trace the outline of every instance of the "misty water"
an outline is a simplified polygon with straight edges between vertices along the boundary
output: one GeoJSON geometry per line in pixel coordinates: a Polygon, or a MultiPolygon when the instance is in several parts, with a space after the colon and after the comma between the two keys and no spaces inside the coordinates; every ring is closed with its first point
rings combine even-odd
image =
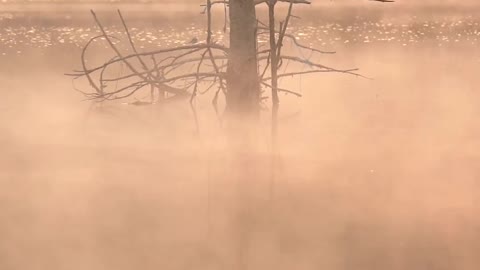
{"type": "MultiPolygon", "coordinates": [[[[265,107],[255,149],[244,149],[244,157],[234,158],[210,103],[211,94],[198,96],[199,133],[197,133],[188,101],[182,101],[165,108],[157,106],[131,106],[116,102],[94,109],[65,74],[80,67],[80,54],[85,43],[99,32],[90,16],[88,3],[75,8],[63,6],[8,7],[0,11],[0,252],[0,269],[92,269],[238,269],[239,252],[248,264],[248,269],[370,269],[478,269],[480,245],[480,130],[478,123],[480,97],[478,72],[480,68],[480,10],[473,8],[397,8],[367,4],[356,6],[329,5],[299,8],[290,30],[301,42],[336,54],[320,54],[300,50],[291,44],[285,44],[288,52],[337,68],[356,68],[369,79],[341,74],[321,74],[282,79],[281,86],[296,91],[304,96],[281,95],[278,159],[272,171],[270,150],[268,100],[265,107]],[[238,198],[238,181],[249,182],[248,196],[238,198]],[[247,205],[251,218],[245,222],[237,212],[238,204],[247,205]],[[274,180],[274,195],[271,201],[272,176],[274,180]]],[[[150,6],[121,6],[137,47],[142,50],[186,44],[193,38],[205,39],[204,19],[200,8],[169,5],[170,12],[160,5],[150,6]]],[[[123,32],[114,6],[97,6],[98,14],[111,34],[123,32]]],[[[97,63],[110,53],[100,41],[92,51],[91,62],[97,63]]],[[[226,42],[221,19],[214,22],[214,39],[221,43],[226,42]]],[[[130,100],[149,99],[147,93],[130,100]]],[[[265,19],[265,10],[259,10],[259,17],[265,19]]],[[[214,14],[222,18],[221,9],[214,14]]],[[[265,38],[258,43],[267,46],[265,38]]],[[[307,71],[309,66],[296,66],[307,71]]]]}

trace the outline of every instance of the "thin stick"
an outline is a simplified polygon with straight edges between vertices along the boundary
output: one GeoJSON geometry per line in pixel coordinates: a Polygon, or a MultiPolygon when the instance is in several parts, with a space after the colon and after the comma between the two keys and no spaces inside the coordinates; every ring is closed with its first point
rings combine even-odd
{"type": "Polygon", "coordinates": [[[275,35],[275,10],[276,0],[269,0],[268,4],[269,14],[270,50],[270,60],[271,84],[272,106],[271,132],[272,148],[271,172],[270,195],[270,200],[272,204],[273,202],[275,181],[276,159],[278,127],[278,111],[279,107],[278,86],[278,80],[277,76],[278,68],[277,45],[275,35]]]}

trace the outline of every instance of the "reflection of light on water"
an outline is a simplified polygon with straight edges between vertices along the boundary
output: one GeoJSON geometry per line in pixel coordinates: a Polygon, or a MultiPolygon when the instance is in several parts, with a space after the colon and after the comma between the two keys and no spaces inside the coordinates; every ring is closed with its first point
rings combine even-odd
{"type": "MultiPolygon", "coordinates": [[[[333,46],[342,44],[350,46],[368,43],[386,43],[404,46],[413,46],[420,43],[433,41],[442,44],[466,43],[474,45],[478,44],[480,36],[480,21],[470,15],[455,21],[443,20],[418,21],[415,17],[411,17],[411,23],[394,23],[390,21],[373,21],[357,16],[356,20],[344,24],[338,23],[310,24],[306,22],[293,24],[290,30],[301,42],[333,46]]],[[[74,26],[10,26],[0,27],[0,42],[4,48],[12,49],[11,53],[22,52],[29,48],[47,48],[61,46],[72,46],[80,49],[89,39],[98,34],[98,28],[74,26]]],[[[177,28],[170,25],[159,29],[151,27],[142,28],[138,27],[131,27],[130,31],[139,49],[146,49],[153,47],[165,47],[186,43],[195,36],[200,40],[205,39],[205,29],[194,24],[190,24],[181,31],[177,28]]],[[[121,27],[107,27],[107,32],[118,37],[126,38],[121,27]]],[[[218,29],[213,32],[213,39],[219,43],[226,43],[224,32],[218,29]]],[[[0,21],[5,18],[11,18],[13,14],[0,14],[0,21]]],[[[259,43],[264,44],[269,40],[263,36],[259,39],[259,43]]],[[[10,52],[3,52],[3,56],[10,52]]]]}

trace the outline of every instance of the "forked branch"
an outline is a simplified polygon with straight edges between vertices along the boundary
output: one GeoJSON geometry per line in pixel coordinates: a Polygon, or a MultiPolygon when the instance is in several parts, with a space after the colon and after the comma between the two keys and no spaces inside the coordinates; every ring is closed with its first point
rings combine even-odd
{"type": "MultiPolygon", "coordinates": [[[[124,99],[130,97],[148,88],[151,94],[150,104],[159,103],[172,99],[190,97],[191,105],[197,95],[206,93],[215,88],[212,101],[215,111],[219,112],[218,101],[220,94],[228,95],[227,82],[227,66],[224,61],[228,61],[229,55],[229,48],[214,41],[212,26],[212,8],[219,3],[227,7],[229,1],[220,1],[206,0],[204,13],[207,17],[207,23],[206,36],[204,41],[170,48],[164,48],[147,51],[138,51],[123,14],[118,10],[118,17],[121,24],[130,49],[122,50],[117,44],[123,38],[109,34],[96,13],[91,11],[92,16],[101,34],[90,39],[86,44],[81,53],[81,69],[66,75],[72,76],[74,80],[85,78],[90,86],[90,91],[80,91],[89,99],[98,101],[124,99]],[[113,52],[113,56],[102,64],[91,67],[87,66],[87,56],[93,44],[100,41],[106,42],[109,48],[113,52]],[[155,90],[159,92],[157,103],[154,99],[155,90]],[[112,75],[112,70],[121,70],[118,74],[112,75]],[[194,72],[188,72],[192,67],[196,68],[194,72]]],[[[285,39],[291,39],[294,45],[301,49],[309,50],[315,53],[335,53],[312,48],[301,44],[294,35],[288,32],[290,22],[293,17],[293,9],[296,4],[310,4],[309,0],[256,0],[255,4],[267,3],[269,10],[269,23],[257,27],[257,35],[269,34],[269,49],[257,50],[257,56],[258,65],[262,67],[262,71],[259,75],[259,83],[263,86],[271,89],[272,107],[274,114],[278,112],[279,102],[278,91],[302,97],[298,92],[279,87],[279,78],[318,73],[340,73],[364,77],[357,73],[358,69],[338,69],[329,67],[298,56],[291,56],[283,54],[285,39]],[[275,7],[278,2],[288,3],[288,11],[284,20],[279,23],[280,27],[276,28],[275,7]],[[297,63],[308,67],[308,70],[295,71],[291,68],[280,73],[280,69],[284,61],[297,63]]],[[[275,123],[276,115],[273,120],[275,123]]]]}

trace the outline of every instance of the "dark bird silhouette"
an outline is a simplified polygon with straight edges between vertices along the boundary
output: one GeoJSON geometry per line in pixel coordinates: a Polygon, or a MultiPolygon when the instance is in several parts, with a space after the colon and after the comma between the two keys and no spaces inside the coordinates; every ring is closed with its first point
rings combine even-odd
{"type": "Polygon", "coordinates": [[[198,43],[198,39],[195,37],[187,44],[194,44],[198,43]]]}

